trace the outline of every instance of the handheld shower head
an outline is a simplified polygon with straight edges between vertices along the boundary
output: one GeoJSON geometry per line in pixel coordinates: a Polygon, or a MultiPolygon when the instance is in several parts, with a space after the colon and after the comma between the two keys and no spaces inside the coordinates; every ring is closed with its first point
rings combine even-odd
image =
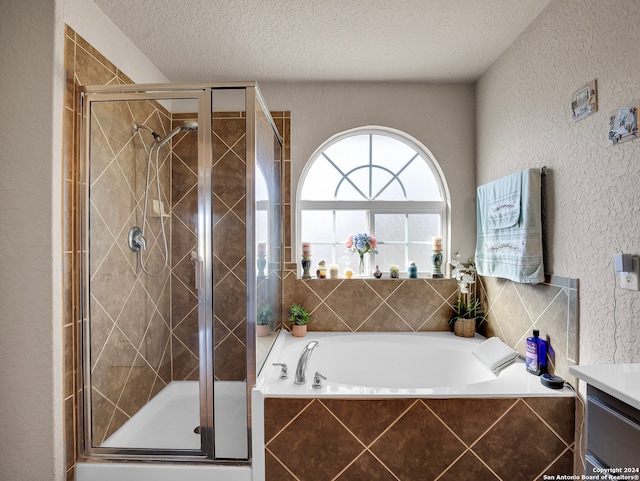
{"type": "Polygon", "coordinates": [[[181,126],[180,127],[181,130],[188,131],[193,131],[198,129],[198,123],[194,121],[193,122],[189,122],[185,123],[181,126]]]}
{"type": "Polygon", "coordinates": [[[198,126],[198,122],[187,122],[174,129],[161,140],[155,139],[158,143],[157,147],[158,149],[168,142],[172,138],[177,134],[182,131],[192,131],[197,130],[198,126]]]}

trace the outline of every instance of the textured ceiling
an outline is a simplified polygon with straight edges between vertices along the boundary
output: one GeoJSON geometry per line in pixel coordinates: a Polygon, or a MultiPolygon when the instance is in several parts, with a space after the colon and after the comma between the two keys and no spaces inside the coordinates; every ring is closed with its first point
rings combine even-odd
{"type": "Polygon", "coordinates": [[[274,81],[402,81],[469,82],[478,78],[546,6],[549,0],[209,0],[93,0],[132,41],[171,81],[220,81],[243,80],[274,81]]]}

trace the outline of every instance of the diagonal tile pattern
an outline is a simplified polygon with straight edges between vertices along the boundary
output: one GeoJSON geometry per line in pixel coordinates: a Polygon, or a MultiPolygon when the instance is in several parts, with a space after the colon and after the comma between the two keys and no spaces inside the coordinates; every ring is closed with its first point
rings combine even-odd
{"type": "MultiPolygon", "coordinates": [[[[91,118],[92,140],[97,141],[97,148],[90,150],[90,189],[91,209],[88,224],[90,255],[89,272],[90,277],[92,349],[93,421],[96,427],[94,441],[98,444],[114,432],[170,380],[166,364],[170,359],[164,355],[168,347],[170,318],[167,285],[169,277],[168,272],[152,279],[143,274],[138,265],[137,255],[129,250],[126,239],[129,227],[141,224],[141,204],[144,197],[144,184],[137,182],[136,168],[147,164],[138,160],[146,159],[146,139],[129,127],[135,122],[143,122],[150,118],[158,120],[158,131],[167,131],[169,119],[159,106],[147,101],[121,102],[95,104],[91,118]]],[[[159,245],[160,219],[150,219],[146,227],[147,248],[146,267],[156,272],[165,260],[159,245]]],[[[170,226],[166,223],[167,235],[170,236],[170,226]]]]}
{"type": "Polygon", "coordinates": [[[387,480],[426,481],[467,479],[477,481],[499,481],[536,480],[548,473],[570,473],[574,442],[558,434],[571,432],[574,424],[574,398],[460,399],[392,399],[370,400],[296,399],[266,398],[265,402],[266,464],[266,481],[387,480]],[[555,419],[548,423],[543,420],[551,412],[556,413],[555,419]]]}
{"type": "Polygon", "coordinates": [[[295,269],[285,273],[285,309],[295,303],[301,304],[311,312],[313,320],[309,330],[330,331],[408,331],[449,330],[448,320],[454,312],[451,303],[455,301],[457,285],[454,279],[424,279],[378,280],[374,279],[306,280],[297,279],[295,269]]]}
{"type": "Polygon", "coordinates": [[[559,276],[547,275],[544,283],[533,285],[518,284],[502,279],[481,277],[479,293],[488,319],[486,336],[497,336],[524,356],[526,338],[531,335],[533,329],[538,329],[542,338],[547,340],[550,347],[547,358],[548,371],[569,380],[575,387],[578,383],[568,373],[568,367],[577,363],[578,341],[578,280],[559,276]]]}

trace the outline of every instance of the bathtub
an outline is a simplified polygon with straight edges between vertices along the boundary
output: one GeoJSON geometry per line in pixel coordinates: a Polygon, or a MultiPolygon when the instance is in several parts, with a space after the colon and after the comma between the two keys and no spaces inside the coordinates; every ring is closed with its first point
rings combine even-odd
{"type": "MultiPolygon", "coordinates": [[[[496,439],[505,439],[500,418],[518,429],[537,431],[555,447],[538,459],[541,469],[550,469],[559,459],[566,463],[567,472],[571,472],[575,406],[575,393],[569,388],[553,390],[541,385],[540,378],[526,372],[523,359],[519,359],[496,375],[473,356],[472,350],[484,341],[484,337],[460,338],[449,332],[409,333],[330,333],[312,332],[303,338],[295,338],[286,332],[281,332],[268,357],[252,392],[252,413],[253,481],[272,481],[278,479],[283,467],[297,475],[295,469],[323,470],[332,465],[335,440],[343,438],[345,427],[354,428],[349,422],[334,420],[349,412],[355,421],[362,421],[391,406],[398,408],[393,417],[400,426],[402,417],[422,413],[425,424],[434,423],[439,427],[440,408],[456,410],[463,406],[473,406],[458,419],[461,426],[478,426],[476,418],[502,412],[484,426],[486,436],[496,435],[496,439]],[[309,359],[306,385],[294,384],[296,367],[302,350],[311,341],[318,342],[309,359]],[[316,389],[311,386],[316,371],[326,377],[322,388],[316,389]],[[280,379],[280,368],[272,363],[287,363],[289,379],[280,379]],[[325,440],[309,454],[302,446],[319,443],[318,439],[325,440]],[[548,412],[556,413],[553,422],[541,422],[548,412]],[[562,433],[562,441],[556,433],[562,433]]],[[[456,462],[468,462],[471,451],[487,465],[510,466],[513,459],[527,460],[526,443],[510,443],[491,455],[480,452],[481,443],[461,440],[473,439],[472,435],[463,433],[451,441],[460,454],[447,469],[468,469],[463,466],[451,468],[456,462]]],[[[378,438],[362,438],[351,447],[355,454],[351,465],[346,463],[344,470],[360,468],[360,463],[377,463],[382,455],[376,453],[377,460],[371,456],[378,438]]],[[[417,444],[450,435],[450,427],[442,432],[419,431],[417,444]]],[[[404,459],[402,449],[399,454],[398,469],[416,464],[415,454],[404,459]]],[[[439,454],[427,455],[426,451],[418,458],[422,460],[439,458],[439,454]]],[[[416,479],[414,475],[403,475],[396,473],[399,479],[416,479]]],[[[376,436],[384,442],[385,430],[376,436]]],[[[357,435],[357,429],[347,436],[348,440],[357,435]]],[[[406,424],[412,426],[421,421],[412,420],[406,424]]],[[[337,476],[333,472],[327,479],[337,476]]]]}
{"type": "Polygon", "coordinates": [[[284,331],[276,341],[257,382],[256,389],[265,397],[339,397],[343,398],[376,396],[383,397],[507,397],[574,396],[569,388],[554,390],[542,386],[540,378],[525,372],[524,360],[520,359],[495,375],[470,352],[486,339],[477,334],[475,338],[460,338],[449,332],[403,333],[358,333],[312,332],[303,338],[296,338],[284,331]],[[295,368],[304,346],[312,341],[318,341],[308,363],[306,385],[294,385],[295,368]],[[315,371],[326,377],[323,388],[317,389],[311,387],[315,371]],[[272,363],[287,363],[290,376],[287,380],[279,379],[280,368],[272,363]]]}

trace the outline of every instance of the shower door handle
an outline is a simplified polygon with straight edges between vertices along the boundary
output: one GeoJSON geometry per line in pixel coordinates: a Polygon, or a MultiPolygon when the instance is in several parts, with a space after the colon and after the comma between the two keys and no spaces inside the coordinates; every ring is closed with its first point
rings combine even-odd
{"type": "Polygon", "coordinates": [[[194,264],[195,266],[195,286],[196,290],[197,290],[201,289],[204,283],[203,282],[202,276],[204,271],[204,262],[201,260],[196,260],[194,264]]]}

